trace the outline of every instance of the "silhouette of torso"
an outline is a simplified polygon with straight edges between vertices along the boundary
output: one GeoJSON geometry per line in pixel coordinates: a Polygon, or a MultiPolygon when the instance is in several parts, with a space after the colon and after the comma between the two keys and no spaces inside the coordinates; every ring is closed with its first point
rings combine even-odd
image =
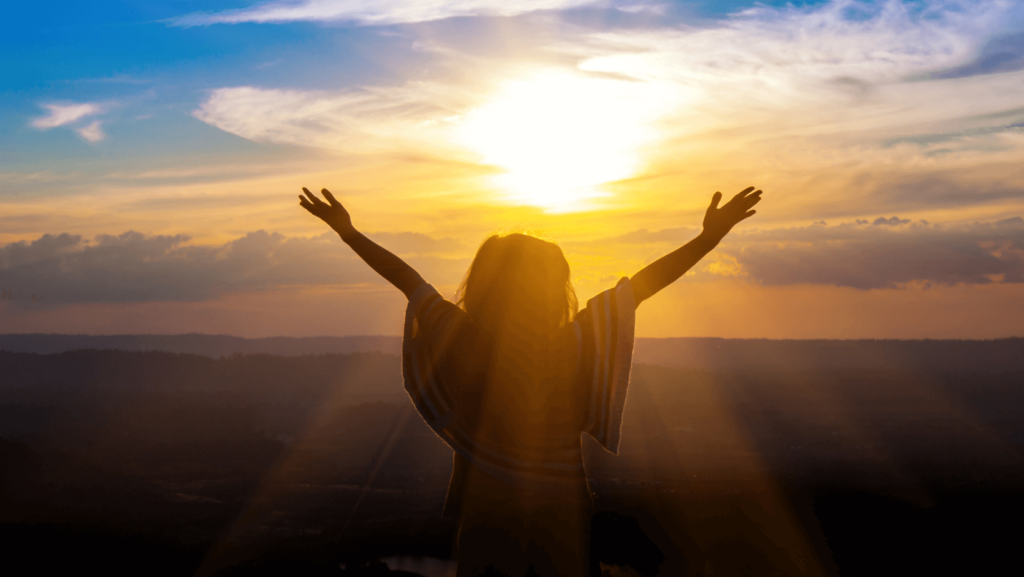
{"type": "MultiPolygon", "coordinates": [[[[449,362],[459,388],[454,392],[465,424],[477,440],[516,458],[527,471],[530,463],[543,462],[553,453],[570,452],[582,464],[581,441],[585,389],[575,382],[577,348],[573,331],[568,327],[542,334],[525,331],[504,331],[496,338],[481,335],[479,328],[467,323],[462,329],[449,362]]],[[[460,575],[475,575],[489,564],[510,575],[524,575],[531,564],[538,575],[582,575],[586,532],[593,506],[584,475],[562,480],[525,477],[516,483],[506,483],[487,474],[456,452],[446,514],[460,519],[460,575]]]]}
{"type": "Polygon", "coordinates": [[[590,299],[586,307],[566,326],[539,331],[526,315],[514,316],[501,325],[478,326],[467,312],[443,298],[428,284],[409,297],[403,343],[403,376],[407,393],[428,426],[455,451],[454,469],[443,516],[459,519],[459,577],[482,574],[489,564],[510,577],[524,575],[532,564],[536,575],[582,575],[587,571],[586,546],[592,503],[582,457],[581,433],[586,432],[609,451],[616,453],[631,363],[635,306],[630,282],[624,277],[617,286],[590,299]]]}

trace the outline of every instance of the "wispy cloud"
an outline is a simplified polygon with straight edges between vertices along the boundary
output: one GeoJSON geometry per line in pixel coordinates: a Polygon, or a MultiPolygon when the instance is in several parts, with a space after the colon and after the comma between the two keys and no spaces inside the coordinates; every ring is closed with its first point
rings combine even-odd
{"type": "MultiPolygon", "coordinates": [[[[1004,183],[1019,181],[1020,171],[1009,169],[1024,151],[1024,112],[1018,96],[1024,88],[1024,71],[945,77],[929,76],[930,72],[956,69],[991,51],[989,40],[1024,15],[1024,5],[1004,1],[918,2],[837,0],[823,5],[774,7],[760,6],[699,27],[662,22],[656,27],[600,31],[573,25],[555,26],[538,36],[525,61],[515,55],[481,56],[477,47],[460,46],[457,39],[432,35],[416,45],[430,45],[431,74],[412,80],[396,79],[393,85],[315,91],[247,86],[216,88],[193,114],[206,123],[253,141],[305,146],[343,153],[397,152],[482,163],[487,155],[457,140],[461,127],[502,94],[502,84],[528,77],[529,69],[553,72],[594,84],[584,95],[622,94],[593,117],[594,147],[605,137],[611,148],[623,139],[612,129],[643,110],[645,122],[655,128],[643,144],[645,161],[636,176],[681,175],[683,185],[719,186],[724,178],[750,178],[763,187],[787,187],[794,219],[822,209],[832,219],[840,208],[850,215],[863,214],[869,197],[874,209],[912,213],[927,206],[1019,201],[1019,192],[1004,183]],[[824,207],[820,201],[822,186],[857,193],[845,203],[824,207]],[[888,186],[893,183],[920,182],[941,173],[942,186],[888,186]]],[[[559,98],[540,99],[531,105],[540,113],[559,98]]],[[[526,93],[553,93],[556,83],[541,84],[526,93]]],[[[647,188],[645,201],[656,201],[657,190],[647,188]]],[[[660,182],[658,188],[680,186],[674,182],[660,182]]],[[[621,197],[636,196],[624,188],[621,197]]]]}
{"type": "Polygon", "coordinates": [[[33,119],[30,125],[40,130],[44,130],[64,126],[69,126],[85,140],[91,143],[99,142],[106,137],[100,120],[95,120],[87,124],[82,120],[107,111],[108,106],[95,102],[88,102],[84,103],[62,104],[40,104],[48,111],[47,115],[33,119]]]}
{"type": "Polygon", "coordinates": [[[666,12],[670,5],[664,3],[652,4],[639,3],[637,4],[627,4],[616,6],[616,9],[628,13],[633,14],[646,13],[662,15],[666,13],[666,12]]]}
{"type": "Polygon", "coordinates": [[[79,103],[62,105],[60,104],[43,104],[42,107],[48,110],[48,114],[44,116],[37,118],[32,121],[32,126],[41,130],[44,130],[72,123],[82,118],[103,112],[103,109],[99,103],[79,103]]]}
{"type": "Polygon", "coordinates": [[[97,142],[103,140],[106,136],[102,129],[101,121],[97,120],[88,125],[75,129],[77,133],[89,142],[97,142]]]}
{"type": "Polygon", "coordinates": [[[987,43],[973,60],[963,65],[929,74],[930,78],[962,78],[979,75],[1015,71],[1024,69],[1024,33],[997,36],[987,43]]]}
{"type": "Polygon", "coordinates": [[[197,119],[228,132],[253,141],[304,146],[334,151],[366,153],[429,148],[435,154],[455,151],[454,146],[436,139],[435,125],[464,107],[457,87],[427,82],[411,82],[399,87],[373,87],[334,92],[270,89],[247,86],[216,89],[192,114],[197,119]]]}
{"type": "Polygon", "coordinates": [[[345,21],[366,25],[383,25],[432,21],[454,17],[477,16],[511,16],[541,10],[557,10],[593,4],[599,0],[522,0],[515,2],[499,0],[464,0],[457,2],[433,0],[303,0],[299,1],[272,1],[248,8],[211,13],[192,14],[173,19],[172,23],[179,26],[192,26],[225,23],[230,24],[247,22],[262,23],[277,23],[301,21],[345,21]]]}
{"type": "Polygon", "coordinates": [[[582,42],[569,38],[562,48],[581,57],[580,69],[626,76],[641,81],[674,82],[688,87],[696,101],[695,118],[715,111],[714,122],[719,124],[728,109],[739,122],[775,117],[781,112],[799,113],[775,124],[820,127],[822,119],[845,129],[871,118],[870,129],[896,121],[905,124],[958,114],[948,105],[955,102],[967,114],[977,109],[1014,107],[1009,101],[965,98],[973,85],[946,83],[943,88],[956,91],[943,98],[934,85],[919,88],[904,81],[916,74],[958,66],[971,59],[991,35],[999,31],[1005,18],[1024,12],[1024,7],[1010,2],[936,2],[906,3],[894,0],[875,3],[852,0],[838,0],[822,6],[773,8],[762,6],[746,10],[712,27],[593,33],[582,42]],[[895,116],[909,113],[902,121],[895,116]]]}
{"type": "MultiPolygon", "coordinates": [[[[940,131],[954,133],[970,128],[998,129],[1015,119],[979,118],[1020,108],[1018,94],[1024,77],[1003,74],[961,83],[938,77],[929,82],[909,81],[933,71],[951,69],[970,61],[1005,21],[1024,14],[1024,6],[1008,2],[866,2],[838,0],[822,6],[777,8],[760,6],[700,29],[683,26],[597,33],[570,27],[546,50],[575,58],[578,71],[629,80],[675,102],[665,108],[672,111],[661,125],[666,140],[740,129],[744,140],[826,136],[846,140],[838,144],[862,146],[865,137],[877,145],[882,139],[940,131]]],[[[483,94],[481,79],[493,79],[503,64],[442,47],[432,38],[439,67],[455,71],[449,77],[408,83],[399,88],[376,87],[335,93],[238,87],[215,90],[194,116],[245,138],[324,146],[337,145],[346,132],[369,130],[380,138],[417,132],[420,122],[436,122],[478,104],[466,93],[483,94]],[[399,112],[382,124],[381,119],[390,111],[399,112]]],[[[312,10],[313,4],[268,4],[245,11],[253,13],[312,10]]],[[[462,2],[459,9],[469,9],[478,4],[462,2]]]]}

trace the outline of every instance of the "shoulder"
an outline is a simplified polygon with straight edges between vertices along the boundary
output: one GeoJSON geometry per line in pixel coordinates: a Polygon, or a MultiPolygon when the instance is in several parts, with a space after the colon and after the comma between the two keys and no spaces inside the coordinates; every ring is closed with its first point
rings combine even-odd
{"type": "Polygon", "coordinates": [[[409,298],[408,306],[411,312],[417,316],[429,314],[435,312],[435,309],[443,309],[447,310],[456,309],[461,310],[458,306],[444,298],[433,286],[428,283],[423,283],[413,291],[409,298]]]}
{"type": "Polygon", "coordinates": [[[461,323],[466,313],[459,307],[441,296],[435,288],[427,283],[422,283],[410,296],[406,316],[406,323],[407,329],[413,328],[413,333],[417,334],[424,331],[429,332],[453,327],[461,323]]]}
{"type": "Polygon", "coordinates": [[[600,293],[588,300],[585,308],[579,312],[574,322],[581,324],[585,322],[598,322],[601,316],[610,317],[617,316],[620,309],[624,311],[635,309],[632,283],[629,277],[623,276],[615,286],[600,293]]]}
{"type": "Polygon", "coordinates": [[[416,313],[427,301],[432,301],[441,296],[435,288],[428,283],[424,282],[417,287],[410,295],[408,305],[409,309],[416,313]]]}

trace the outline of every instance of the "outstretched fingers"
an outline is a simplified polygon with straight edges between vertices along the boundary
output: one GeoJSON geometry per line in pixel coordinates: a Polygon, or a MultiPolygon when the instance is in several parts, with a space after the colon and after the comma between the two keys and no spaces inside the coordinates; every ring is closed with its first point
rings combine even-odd
{"type": "Polygon", "coordinates": [[[310,203],[304,198],[300,196],[300,205],[305,209],[311,214],[319,218],[323,218],[323,212],[320,207],[314,205],[310,203]]]}
{"type": "Polygon", "coordinates": [[[713,211],[717,209],[719,203],[722,198],[722,192],[716,191],[713,196],[711,203],[709,207],[709,211],[713,211]]]}
{"type": "Polygon", "coordinates": [[[331,206],[341,206],[341,203],[337,201],[331,192],[327,188],[323,188],[321,192],[328,201],[331,206]]]}
{"type": "Polygon", "coordinates": [[[752,193],[746,194],[742,196],[737,195],[736,202],[737,205],[745,207],[744,211],[761,200],[762,191],[758,189],[752,193]]]}
{"type": "Polygon", "coordinates": [[[763,191],[759,189],[755,190],[754,187],[747,187],[732,200],[736,203],[732,206],[735,222],[739,222],[748,218],[757,212],[751,209],[760,201],[763,191]]]}
{"type": "Polygon", "coordinates": [[[755,187],[749,187],[741,191],[732,197],[727,204],[723,206],[723,209],[727,207],[734,207],[743,203],[749,197],[747,196],[755,187]]]}
{"type": "Polygon", "coordinates": [[[730,201],[730,203],[736,202],[737,203],[742,202],[747,196],[750,192],[754,190],[754,187],[748,187],[735,195],[730,201]]]}
{"type": "Polygon", "coordinates": [[[759,189],[745,197],[743,205],[743,213],[739,220],[740,221],[744,220],[756,214],[756,211],[751,208],[760,202],[763,191],[759,189]]]}
{"type": "Polygon", "coordinates": [[[321,205],[325,206],[328,205],[321,200],[314,194],[307,189],[308,188],[303,187],[302,189],[305,194],[308,198],[311,203],[315,206],[321,205]]]}
{"type": "Polygon", "coordinates": [[[313,215],[322,218],[325,213],[324,211],[329,208],[329,205],[320,200],[316,195],[310,192],[307,188],[303,187],[302,189],[306,196],[299,195],[300,205],[313,215]]]}

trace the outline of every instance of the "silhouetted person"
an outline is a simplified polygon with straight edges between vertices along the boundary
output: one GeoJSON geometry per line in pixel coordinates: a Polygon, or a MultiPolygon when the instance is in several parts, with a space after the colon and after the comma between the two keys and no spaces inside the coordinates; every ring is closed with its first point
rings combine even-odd
{"type": "Polygon", "coordinates": [[[593,506],[582,459],[581,432],[589,433],[606,449],[616,454],[633,350],[635,307],[680,277],[718,244],[734,225],[753,214],[762,191],[749,187],[720,208],[721,192],[715,193],[703,221],[703,232],[690,242],[593,298],[578,312],[567,261],[558,245],[523,234],[494,235],[481,245],[452,303],[446,300],[410,266],[357,231],[346,209],[324,188],[325,203],[305,188],[299,204],[331,226],[365,262],[408,297],[403,346],[403,376],[406,390],[426,423],[454,450],[454,468],[443,515],[458,520],[458,577],[486,574],[580,577],[588,575],[588,530],[593,506]]]}

